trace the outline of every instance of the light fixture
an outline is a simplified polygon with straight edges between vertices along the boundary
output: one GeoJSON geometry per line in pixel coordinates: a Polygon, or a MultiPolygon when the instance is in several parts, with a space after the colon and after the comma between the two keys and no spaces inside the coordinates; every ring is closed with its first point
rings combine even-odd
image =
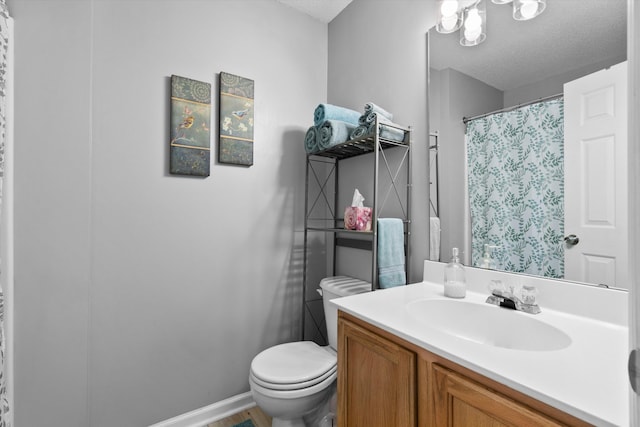
{"type": "MultiPolygon", "coordinates": [[[[486,38],[486,6],[483,0],[438,0],[439,9],[438,18],[436,29],[439,33],[448,34],[460,30],[460,44],[464,46],[474,46],[483,42],[486,38]]],[[[494,3],[500,5],[513,3],[513,18],[516,20],[528,20],[534,18],[543,12],[546,7],[546,0],[490,0],[494,3]]]]}
{"type": "Polygon", "coordinates": [[[459,29],[462,24],[462,12],[459,8],[459,4],[458,0],[443,0],[440,2],[439,17],[436,27],[437,31],[444,34],[449,34],[459,29]]]}
{"type": "Polygon", "coordinates": [[[474,46],[483,42],[486,38],[486,11],[484,2],[480,1],[472,6],[464,10],[463,25],[460,31],[460,44],[463,46],[474,46]]]}

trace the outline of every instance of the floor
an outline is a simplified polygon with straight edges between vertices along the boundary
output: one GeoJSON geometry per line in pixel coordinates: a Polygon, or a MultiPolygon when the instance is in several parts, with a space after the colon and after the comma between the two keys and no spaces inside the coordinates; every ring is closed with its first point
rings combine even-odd
{"type": "Polygon", "coordinates": [[[271,417],[264,413],[259,407],[255,406],[255,407],[248,409],[221,420],[208,424],[203,427],[231,427],[248,419],[252,420],[255,427],[271,427],[271,417]]]}

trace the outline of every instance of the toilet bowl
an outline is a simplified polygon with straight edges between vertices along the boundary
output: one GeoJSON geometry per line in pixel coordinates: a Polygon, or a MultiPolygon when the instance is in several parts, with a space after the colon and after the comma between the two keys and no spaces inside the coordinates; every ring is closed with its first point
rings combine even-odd
{"type": "Polygon", "coordinates": [[[329,303],[331,299],[371,291],[371,285],[367,282],[345,276],[334,276],[323,279],[320,284],[322,291],[329,346],[321,346],[311,341],[291,342],[274,346],[261,352],[253,359],[249,376],[250,389],[254,400],[261,409],[272,417],[272,427],[305,427],[304,417],[308,417],[330,400],[335,390],[334,382],[337,376],[337,307],[329,303]]]}

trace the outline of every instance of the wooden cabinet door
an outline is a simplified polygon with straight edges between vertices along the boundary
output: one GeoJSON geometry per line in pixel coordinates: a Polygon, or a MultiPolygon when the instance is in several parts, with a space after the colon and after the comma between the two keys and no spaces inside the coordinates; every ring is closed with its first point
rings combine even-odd
{"type": "Polygon", "coordinates": [[[472,426],[477,427],[526,426],[528,427],[541,426],[559,426],[563,425],[548,417],[502,395],[496,393],[448,369],[437,365],[433,365],[433,385],[435,426],[460,427],[472,426]]]}
{"type": "Polygon", "coordinates": [[[338,352],[338,427],[415,427],[417,418],[416,399],[416,354],[393,342],[340,317],[338,324],[339,337],[338,352]]]}

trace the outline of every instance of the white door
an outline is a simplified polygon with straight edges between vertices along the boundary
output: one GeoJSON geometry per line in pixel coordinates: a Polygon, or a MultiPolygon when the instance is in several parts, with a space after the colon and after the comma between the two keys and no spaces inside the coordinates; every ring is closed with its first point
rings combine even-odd
{"type": "Polygon", "coordinates": [[[564,84],[565,118],[565,237],[565,279],[628,289],[628,238],[627,121],[628,114],[627,97],[627,61],[612,67],[564,84]]]}
{"type": "MultiPolygon", "coordinates": [[[[630,164],[630,190],[631,210],[635,212],[631,217],[631,243],[630,247],[631,257],[634,261],[631,266],[633,286],[630,286],[630,301],[629,326],[630,350],[636,349],[636,354],[640,344],[640,267],[637,262],[640,246],[640,221],[638,217],[638,209],[640,202],[640,121],[636,119],[640,113],[640,50],[640,8],[634,0],[628,0],[629,24],[627,31],[628,57],[631,65],[629,70],[630,78],[631,100],[629,114],[633,118],[630,122],[629,166],[630,164]]],[[[635,394],[630,387],[630,426],[640,427],[640,386],[635,394]]],[[[640,381],[640,361],[636,359],[636,363],[631,366],[635,369],[630,369],[630,379],[637,386],[640,381]]]]}

